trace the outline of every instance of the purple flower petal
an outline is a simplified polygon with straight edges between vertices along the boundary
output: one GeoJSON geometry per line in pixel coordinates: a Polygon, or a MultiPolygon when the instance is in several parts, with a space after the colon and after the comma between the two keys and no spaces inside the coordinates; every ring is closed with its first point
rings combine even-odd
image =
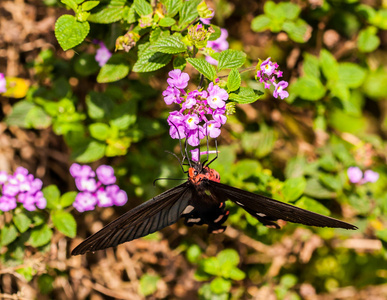
{"type": "Polygon", "coordinates": [[[104,188],[99,188],[95,194],[96,197],[98,202],[98,206],[101,207],[109,207],[114,205],[112,197],[110,196],[104,188]]]}
{"type": "Polygon", "coordinates": [[[0,171],[0,184],[3,184],[8,181],[8,178],[9,176],[6,171],[0,171]]]}
{"type": "Polygon", "coordinates": [[[1,196],[0,199],[0,211],[9,211],[16,208],[17,206],[16,198],[12,197],[5,196],[1,196]]]}
{"type": "Polygon", "coordinates": [[[80,192],[82,193],[78,193],[74,202],[73,205],[79,212],[94,210],[97,203],[97,199],[92,193],[86,192],[80,192]]]}
{"type": "Polygon", "coordinates": [[[363,181],[366,182],[372,182],[372,183],[377,181],[379,178],[379,173],[375,172],[371,170],[367,170],[364,172],[364,176],[363,181]]]}
{"type": "Polygon", "coordinates": [[[222,28],[221,29],[221,33],[220,37],[216,40],[214,41],[208,41],[207,43],[207,47],[212,49],[216,52],[220,52],[228,49],[229,47],[229,43],[227,42],[228,32],[226,29],[222,28]]]}
{"type": "Polygon", "coordinates": [[[35,204],[39,209],[43,209],[46,208],[47,204],[47,200],[44,197],[42,192],[40,191],[36,193],[35,198],[35,204]]]}
{"type": "Polygon", "coordinates": [[[93,177],[95,176],[95,172],[92,170],[90,166],[86,165],[84,165],[82,166],[76,163],[73,163],[70,168],[70,173],[74,178],[81,177],[85,178],[89,177],[93,177]]]}
{"type": "Polygon", "coordinates": [[[351,183],[356,183],[360,182],[363,176],[363,174],[359,167],[349,167],[347,170],[347,174],[349,179],[351,183]]]}
{"type": "Polygon", "coordinates": [[[7,91],[6,85],[6,81],[5,77],[3,73],[0,73],[0,93],[3,93],[7,91]]]}
{"type": "Polygon", "coordinates": [[[179,69],[176,69],[171,71],[167,74],[171,77],[167,79],[168,84],[172,87],[175,87],[179,89],[183,89],[187,87],[188,86],[188,82],[190,78],[188,74],[183,72],[179,69]]]}
{"type": "Polygon", "coordinates": [[[14,197],[19,193],[20,189],[19,190],[19,185],[12,184],[8,183],[3,186],[3,192],[2,190],[3,195],[10,197],[14,197]]]}
{"type": "Polygon", "coordinates": [[[105,165],[101,165],[96,169],[96,173],[99,180],[102,184],[107,185],[113,184],[116,182],[116,178],[114,175],[114,170],[111,166],[105,165]]]}
{"type": "Polygon", "coordinates": [[[281,98],[282,99],[287,98],[289,96],[288,92],[283,89],[288,86],[288,82],[284,81],[280,81],[278,84],[274,83],[275,89],[273,93],[273,95],[276,99],[279,95],[281,98]]]}
{"type": "Polygon", "coordinates": [[[126,192],[122,190],[119,190],[115,195],[114,200],[114,204],[117,206],[122,206],[127,203],[128,198],[126,192]]]}
{"type": "Polygon", "coordinates": [[[111,58],[112,54],[107,48],[103,42],[101,42],[99,43],[100,47],[96,52],[95,59],[98,63],[100,67],[104,66],[110,58],[111,58]]]}
{"type": "Polygon", "coordinates": [[[78,189],[78,190],[86,192],[94,192],[97,188],[97,184],[95,179],[93,178],[89,178],[77,177],[79,178],[75,178],[75,182],[78,189]]]}

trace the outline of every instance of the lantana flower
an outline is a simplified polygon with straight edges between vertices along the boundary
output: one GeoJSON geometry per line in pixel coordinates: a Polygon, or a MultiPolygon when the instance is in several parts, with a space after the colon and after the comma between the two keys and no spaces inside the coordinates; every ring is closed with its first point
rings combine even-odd
{"type": "Polygon", "coordinates": [[[127,194],[116,185],[115,186],[116,178],[114,175],[114,169],[110,166],[106,165],[102,165],[97,168],[95,173],[90,166],[85,165],[81,166],[75,162],[70,168],[70,174],[75,178],[75,182],[79,192],[73,204],[74,207],[80,212],[92,210],[97,206],[102,207],[107,207],[115,205],[120,206],[124,205],[127,201],[127,194]],[[96,181],[95,175],[97,175],[97,179],[96,181]]]}
{"type": "Polygon", "coordinates": [[[363,177],[363,173],[359,167],[349,167],[347,170],[347,174],[350,182],[353,183],[358,184],[360,185],[365,183],[370,182],[372,183],[377,181],[379,178],[379,173],[375,172],[371,170],[367,170],[364,172],[364,176],[363,177]]]}
{"type": "Polygon", "coordinates": [[[288,85],[288,82],[283,80],[278,82],[278,84],[276,80],[281,77],[282,77],[283,73],[282,71],[278,70],[279,65],[276,63],[271,61],[271,58],[269,57],[258,66],[256,78],[260,82],[264,84],[264,88],[269,89],[272,84],[275,88],[273,94],[274,97],[276,98],[280,97],[282,99],[286,98],[289,96],[288,92],[284,90],[288,85]]]}
{"type": "Polygon", "coordinates": [[[29,174],[28,170],[22,167],[18,167],[13,175],[9,175],[4,171],[0,171],[0,180],[2,195],[0,198],[0,211],[7,211],[17,208],[17,203],[21,203],[26,210],[33,211],[37,208],[42,209],[46,208],[47,202],[43,195],[41,189],[43,185],[42,181],[31,174],[29,174]]]}
{"type": "Polygon", "coordinates": [[[101,40],[96,42],[100,47],[96,52],[95,59],[98,63],[100,67],[104,66],[110,58],[111,58],[112,54],[101,40]]]}
{"type": "Polygon", "coordinates": [[[170,77],[167,81],[169,85],[167,89],[163,92],[165,102],[169,105],[175,103],[180,105],[181,109],[171,112],[167,120],[170,127],[170,136],[174,139],[181,139],[186,138],[189,145],[195,147],[200,144],[200,140],[208,136],[212,138],[217,138],[220,134],[220,128],[227,121],[226,112],[226,102],[229,96],[226,90],[211,82],[206,90],[197,90],[189,91],[185,89],[188,85],[189,75],[179,70],[174,70],[168,73],[170,77]],[[176,89],[180,92],[174,92],[176,96],[171,97],[172,89],[176,89]]]}

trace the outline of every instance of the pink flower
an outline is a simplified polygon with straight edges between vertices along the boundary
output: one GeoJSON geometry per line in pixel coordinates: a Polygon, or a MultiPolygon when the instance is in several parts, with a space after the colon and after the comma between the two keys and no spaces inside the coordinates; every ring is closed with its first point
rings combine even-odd
{"type": "Polygon", "coordinates": [[[167,74],[171,77],[167,79],[169,86],[178,88],[179,89],[183,89],[187,87],[188,83],[188,82],[190,78],[188,74],[183,72],[179,69],[176,69],[171,71],[167,74]]]}
{"type": "Polygon", "coordinates": [[[99,42],[100,47],[96,52],[95,59],[98,63],[100,67],[104,66],[108,61],[111,58],[112,54],[107,48],[103,42],[99,42]]]}

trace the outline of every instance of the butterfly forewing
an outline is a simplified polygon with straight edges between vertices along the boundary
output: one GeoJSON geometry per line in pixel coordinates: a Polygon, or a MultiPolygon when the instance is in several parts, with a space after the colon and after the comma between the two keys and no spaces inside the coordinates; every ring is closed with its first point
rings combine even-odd
{"type": "Polygon", "coordinates": [[[224,184],[209,180],[208,185],[209,189],[218,197],[228,199],[240,206],[256,218],[265,225],[273,225],[277,227],[279,226],[273,222],[280,219],[291,222],[312,226],[351,229],[357,229],[357,227],[348,223],[312,212],[307,210],[263,196],[238,189],[224,184]]]}
{"type": "Polygon", "coordinates": [[[116,246],[122,243],[145,236],[149,234],[162,229],[178,221],[192,196],[192,191],[188,182],[186,182],[161,194],[131,210],[109,224],[96,233],[85,240],[72,251],[72,255],[84,254],[89,251],[94,251],[116,246]]]}

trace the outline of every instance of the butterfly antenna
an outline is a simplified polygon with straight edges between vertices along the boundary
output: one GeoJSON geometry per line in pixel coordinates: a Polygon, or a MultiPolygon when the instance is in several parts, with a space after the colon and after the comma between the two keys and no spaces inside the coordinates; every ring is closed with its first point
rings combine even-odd
{"type": "MultiPolygon", "coordinates": [[[[182,158],[181,163],[179,159],[180,165],[182,165],[186,157],[184,154],[182,148],[183,150],[182,146],[181,141],[182,140],[180,134],[180,133],[177,126],[172,122],[171,123],[175,128],[179,137],[179,142],[180,150],[182,158]]],[[[182,171],[185,173],[187,172],[182,171]]]]}
{"type": "Polygon", "coordinates": [[[180,160],[178,156],[174,153],[170,151],[166,150],[165,151],[165,152],[170,154],[174,156],[178,161],[181,168],[183,172],[183,173],[187,173],[189,171],[185,171],[183,167],[183,162],[181,161],[180,160]]]}
{"type": "Polygon", "coordinates": [[[204,161],[202,165],[204,166],[209,159],[209,146],[208,131],[208,126],[206,123],[206,137],[207,153],[207,157],[205,161],[204,161]]]}
{"type": "Polygon", "coordinates": [[[215,143],[216,155],[211,161],[206,164],[206,166],[208,166],[218,158],[218,153],[219,153],[217,145],[217,139],[215,139],[215,143]]]}

